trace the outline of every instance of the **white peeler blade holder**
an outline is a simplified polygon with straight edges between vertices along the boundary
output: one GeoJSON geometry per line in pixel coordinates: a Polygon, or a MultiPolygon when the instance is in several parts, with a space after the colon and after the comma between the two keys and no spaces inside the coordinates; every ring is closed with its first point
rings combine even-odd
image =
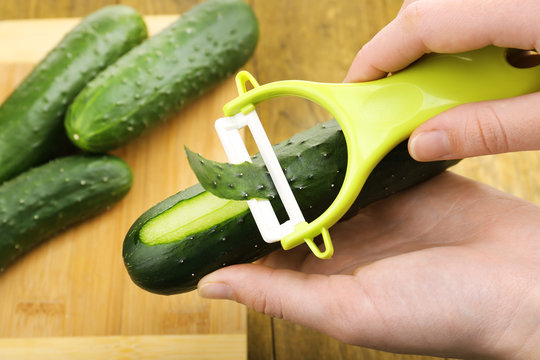
{"type": "Polygon", "coordinates": [[[287,221],[281,225],[268,199],[253,199],[247,200],[248,205],[263,238],[268,243],[279,241],[286,236],[294,231],[295,226],[306,221],[295,198],[264,129],[255,110],[251,110],[247,115],[239,113],[230,117],[221,118],[216,121],[215,127],[230,162],[234,164],[252,161],[239,132],[240,128],[248,127],[257,145],[284,206],[289,217],[287,221]]]}

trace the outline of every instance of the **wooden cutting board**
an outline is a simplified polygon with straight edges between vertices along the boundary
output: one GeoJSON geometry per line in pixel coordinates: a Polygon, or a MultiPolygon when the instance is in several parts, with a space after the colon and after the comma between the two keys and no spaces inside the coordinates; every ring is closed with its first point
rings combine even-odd
{"type": "MultiPolygon", "coordinates": [[[[196,182],[184,154],[184,144],[212,159],[226,160],[213,127],[214,120],[219,117],[222,105],[237,94],[232,77],[179,114],[140,139],[113,152],[131,164],[135,177],[132,190],[121,202],[106,212],[88,221],[73,227],[43,244],[9,268],[0,277],[0,338],[54,337],[58,347],[64,338],[67,344],[79,341],[82,335],[88,349],[99,349],[101,345],[110,347],[111,341],[124,347],[128,344],[156,344],[156,349],[168,349],[179,355],[190,341],[171,341],[171,337],[152,337],[148,339],[139,336],[168,334],[183,335],[208,335],[206,344],[200,339],[188,348],[194,360],[198,346],[203,353],[208,355],[213,340],[221,347],[215,358],[226,358],[228,353],[245,357],[246,314],[244,308],[231,302],[202,300],[195,292],[169,297],[151,294],[140,289],[131,282],[123,265],[121,253],[123,239],[129,227],[139,215],[156,203],[196,182]]],[[[31,70],[34,65],[77,23],[79,19],[50,19],[42,20],[0,21],[0,102],[4,99],[31,70]]],[[[177,16],[150,16],[146,18],[151,35],[174,20],[177,16]]],[[[0,341],[0,354],[16,354],[17,342],[10,342],[11,347],[0,341]]],[[[46,348],[46,343],[35,339],[22,345],[46,348]]]]}

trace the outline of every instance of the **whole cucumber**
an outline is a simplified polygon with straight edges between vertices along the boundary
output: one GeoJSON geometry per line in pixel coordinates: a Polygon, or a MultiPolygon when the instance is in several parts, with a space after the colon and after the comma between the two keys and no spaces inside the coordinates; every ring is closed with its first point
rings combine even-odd
{"type": "Polygon", "coordinates": [[[125,6],[109,6],[95,12],[87,17],[64,37],[62,41],[43,59],[5,101],[0,108],[0,183],[51,157],[59,143],[66,139],[63,121],[67,107],[88,81],[104,68],[147,37],[146,26],[141,16],[132,8],[125,6]]]}
{"type": "Polygon", "coordinates": [[[241,0],[209,0],[195,7],[161,32],[131,51],[97,77],[79,94],[70,107],[66,116],[65,125],[69,136],[75,145],[86,151],[97,152],[110,150],[126,143],[177,110],[193,98],[200,95],[235,71],[247,61],[254,51],[258,37],[258,23],[250,7],[241,0]]]}
{"type": "Polygon", "coordinates": [[[56,159],[46,164],[31,169],[4,183],[0,187],[0,248],[0,272],[20,256],[26,253],[39,243],[68,226],[105,210],[124,196],[132,186],[133,176],[130,168],[122,159],[108,155],[73,155],[67,157],[56,159]]]}
{"type": "MultiPolygon", "coordinates": [[[[280,247],[279,243],[269,244],[263,241],[253,218],[245,201],[219,198],[198,184],[162,201],[140,216],[129,230],[124,241],[123,254],[125,265],[132,280],[141,287],[152,292],[162,294],[173,294],[193,290],[203,276],[223,266],[254,261],[280,247]]],[[[335,120],[315,126],[273,147],[284,170],[289,183],[307,221],[313,220],[325,211],[335,198],[342,184],[347,164],[347,150],[344,136],[335,120]]],[[[417,162],[409,156],[406,141],[391,151],[373,170],[357,199],[347,216],[351,216],[360,209],[375,201],[412,186],[442,172],[458,161],[417,162]]],[[[266,170],[257,155],[251,168],[239,170],[241,165],[210,165],[207,160],[190,156],[192,161],[204,162],[208,180],[203,185],[219,194],[234,198],[242,198],[245,191],[271,198],[274,192],[265,185],[266,170]]],[[[278,217],[286,215],[283,207],[278,200],[271,200],[278,217]]]]}

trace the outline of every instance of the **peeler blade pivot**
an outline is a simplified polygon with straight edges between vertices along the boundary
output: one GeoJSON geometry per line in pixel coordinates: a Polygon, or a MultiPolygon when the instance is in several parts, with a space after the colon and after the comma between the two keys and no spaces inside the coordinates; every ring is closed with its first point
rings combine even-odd
{"type": "Polygon", "coordinates": [[[249,128],[276,188],[289,217],[284,223],[280,223],[268,199],[251,199],[247,201],[249,207],[264,241],[270,243],[279,241],[293,232],[298,224],[306,222],[296,200],[265,131],[255,110],[245,114],[241,112],[235,115],[218,119],[214,124],[229,161],[234,164],[252,161],[240,134],[239,130],[245,127],[249,128]]]}

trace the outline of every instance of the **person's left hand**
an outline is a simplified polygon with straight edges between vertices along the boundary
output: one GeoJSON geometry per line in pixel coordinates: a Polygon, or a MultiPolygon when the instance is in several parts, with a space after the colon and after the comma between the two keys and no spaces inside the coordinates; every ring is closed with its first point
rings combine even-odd
{"type": "Polygon", "coordinates": [[[221,269],[203,278],[199,284],[199,292],[203,297],[232,299],[263,313],[314,328],[348,343],[397,352],[459,357],[466,356],[484,356],[497,358],[528,359],[540,357],[540,213],[540,208],[530,203],[448,172],[421,185],[371,205],[353,218],[332,227],[331,232],[335,248],[333,260],[318,260],[304,245],[290,251],[276,251],[257,264],[236,265],[221,269]]]}

